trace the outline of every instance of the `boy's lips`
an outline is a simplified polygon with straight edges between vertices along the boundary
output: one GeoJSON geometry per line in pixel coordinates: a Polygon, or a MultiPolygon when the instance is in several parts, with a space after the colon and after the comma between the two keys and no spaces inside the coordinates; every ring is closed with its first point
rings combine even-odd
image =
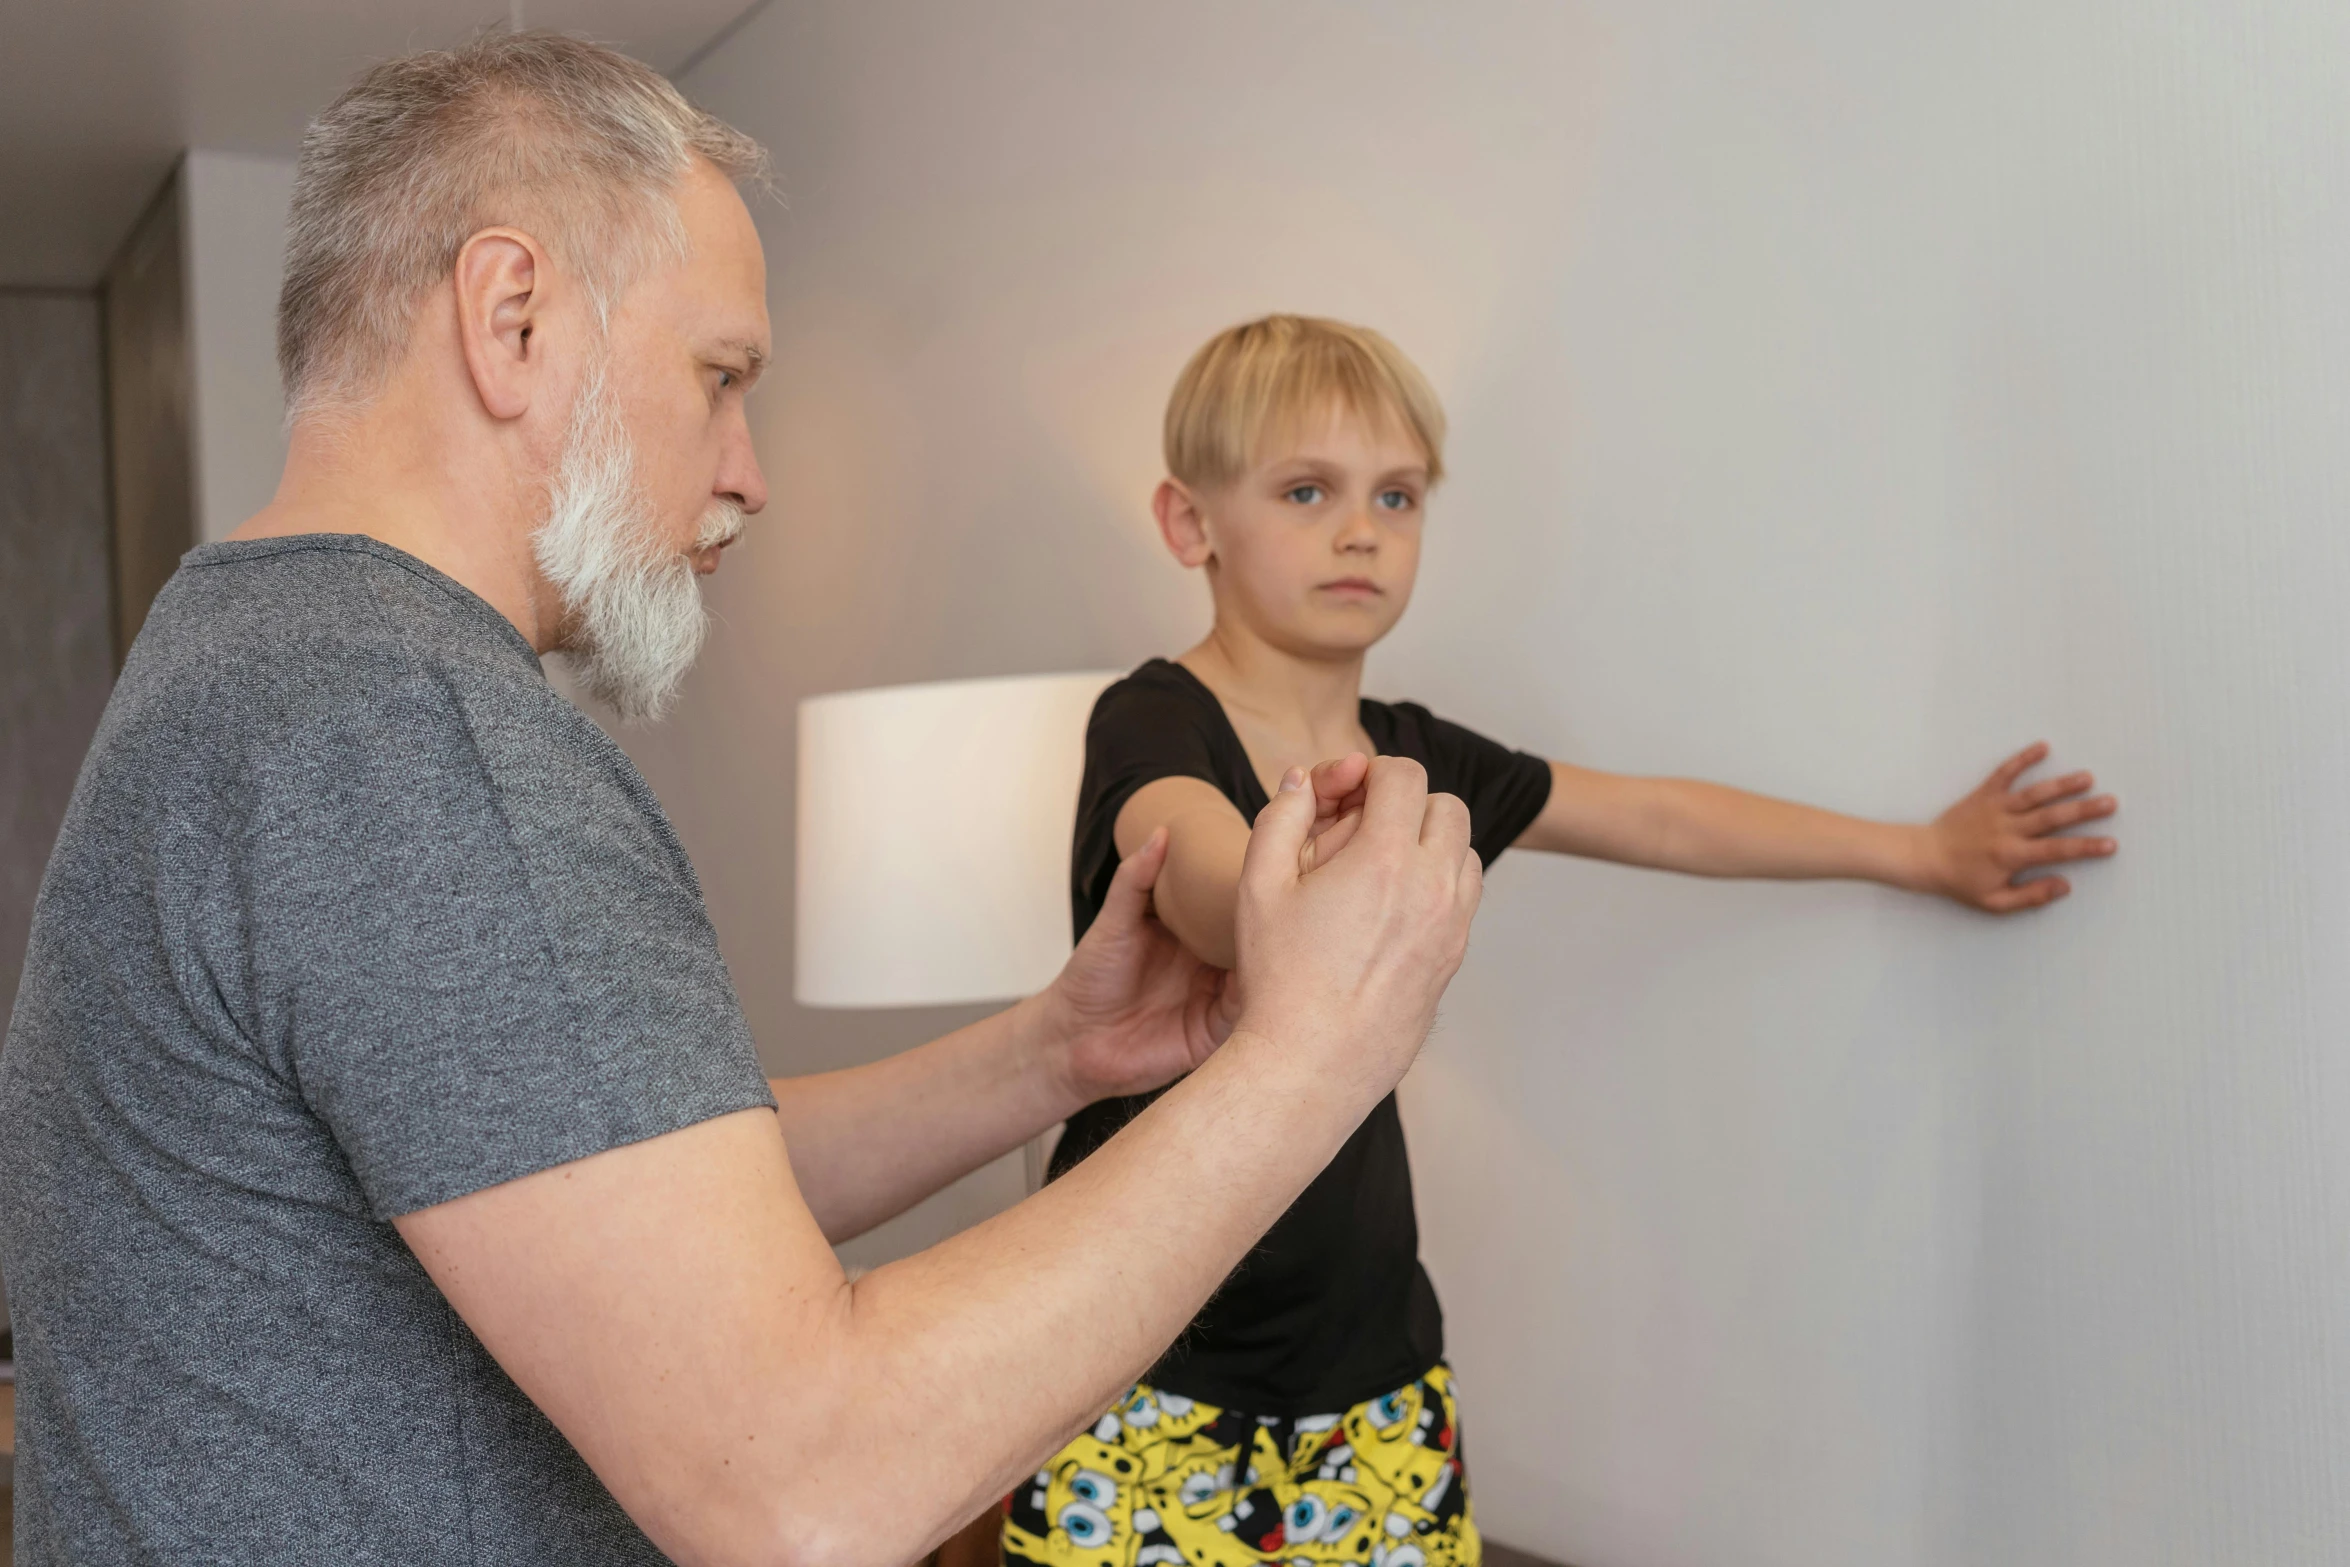
{"type": "Polygon", "coordinates": [[[1383,596],[1384,590],[1366,578],[1350,577],[1320,584],[1320,590],[1348,595],[1371,596],[1383,596]]]}

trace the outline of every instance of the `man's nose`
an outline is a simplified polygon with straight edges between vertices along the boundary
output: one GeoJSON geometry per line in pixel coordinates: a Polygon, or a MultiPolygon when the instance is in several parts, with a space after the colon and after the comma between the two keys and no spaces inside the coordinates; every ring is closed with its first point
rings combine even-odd
{"type": "Polygon", "coordinates": [[[767,483],[746,429],[731,443],[726,462],[722,465],[714,493],[735,503],[748,515],[756,515],[764,509],[768,500],[767,483]]]}

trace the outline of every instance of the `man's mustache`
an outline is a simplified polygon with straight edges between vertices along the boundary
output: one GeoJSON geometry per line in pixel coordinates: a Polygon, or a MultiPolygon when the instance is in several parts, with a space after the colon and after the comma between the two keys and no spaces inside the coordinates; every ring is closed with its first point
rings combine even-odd
{"type": "Polygon", "coordinates": [[[716,502],[705,512],[693,546],[694,552],[731,545],[742,533],[747,520],[743,507],[733,502],[721,500],[716,502]]]}

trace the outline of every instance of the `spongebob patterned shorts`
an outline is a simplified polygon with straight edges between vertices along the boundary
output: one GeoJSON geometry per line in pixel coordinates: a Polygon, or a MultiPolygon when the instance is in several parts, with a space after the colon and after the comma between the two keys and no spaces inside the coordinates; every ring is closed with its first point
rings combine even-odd
{"type": "Polygon", "coordinates": [[[1005,1500],[1004,1561],[1039,1567],[1240,1567],[1342,1563],[1366,1567],[1478,1567],[1482,1556],[1459,1452],[1456,1402],[1450,1370],[1440,1364],[1419,1381],[1340,1414],[1298,1418],[1253,1417],[1139,1385],[1088,1433],[1074,1440],[1005,1500]]]}

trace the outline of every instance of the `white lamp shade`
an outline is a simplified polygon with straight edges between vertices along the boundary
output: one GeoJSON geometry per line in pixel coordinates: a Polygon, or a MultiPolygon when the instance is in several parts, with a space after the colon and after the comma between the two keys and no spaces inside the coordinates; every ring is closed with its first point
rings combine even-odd
{"type": "Polygon", "coordinates": [[[832,1007],[916,1006],[1014,998],[1038,991],[1054,978],[1072,948],[1069,865],[1086,724],[1095,700],[1119,672],[1099,672],[929,683],[832,694],[803,700],[798,715],[796,940],[795,997],[804,1005],[832,1007]]]}

